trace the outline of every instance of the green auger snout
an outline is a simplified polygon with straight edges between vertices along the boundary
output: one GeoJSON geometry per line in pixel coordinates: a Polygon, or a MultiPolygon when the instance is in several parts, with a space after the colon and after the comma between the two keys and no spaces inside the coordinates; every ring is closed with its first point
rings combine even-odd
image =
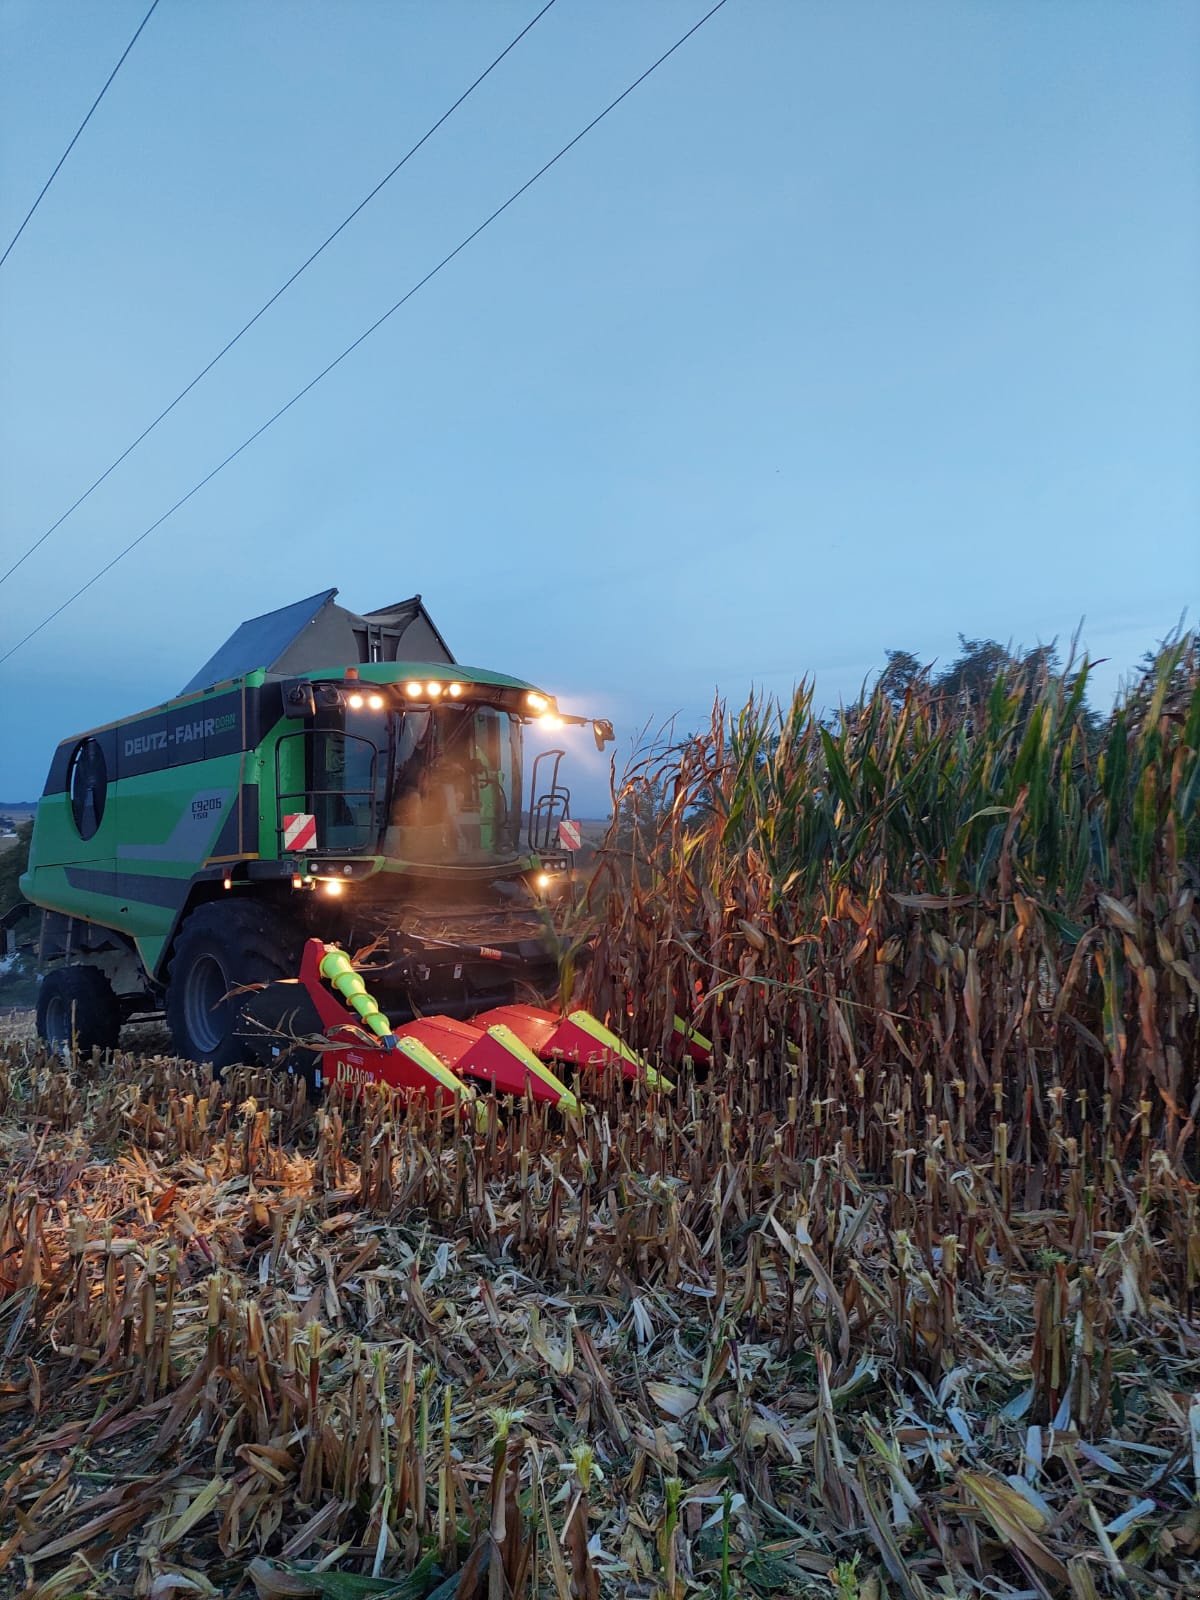
{"type": "Polygon", "coordinates": [[[343,997],[360,1018],[365,1026],[378,1037],[385,1038],[392,1034],[391,1023],[367,990],[361,977],[354,969],[348,955],[336,947],[328,945],[319,965],[320,975],[343,997]]]}

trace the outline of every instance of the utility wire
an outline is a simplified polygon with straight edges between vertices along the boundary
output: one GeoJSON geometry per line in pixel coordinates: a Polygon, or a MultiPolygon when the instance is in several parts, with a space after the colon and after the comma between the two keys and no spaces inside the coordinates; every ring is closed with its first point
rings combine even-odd
{"type": "Polygon", "coordinates": [[[62,525],[203,379],[316,260],[483,82],[557,1],[549,0],[459,97],[291,275],[174,398],[76,500],[0,577],[1,585],[62,525]]]}
{"type": "Polygon", "coordinates": [[[142,532],[0,658],[1,665],[87,591],[232,462],[339,365],[491,225],[684,44],[728,2],[719,1],[537,171],[321,371],[142,532]]]}
{"type": "Polygon", "coordinates": [[[152,0],[152,3],[73,137],[51,173],[0,259],[0,267],[2,267],[90,120],[160,1],[152,0]]]}

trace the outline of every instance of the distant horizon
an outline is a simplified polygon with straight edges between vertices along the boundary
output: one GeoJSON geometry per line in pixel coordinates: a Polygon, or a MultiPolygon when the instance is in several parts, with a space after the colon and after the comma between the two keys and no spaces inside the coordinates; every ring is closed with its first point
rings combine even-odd
{"type": "MultiPolygon", "coordinates": [[[[1105,703],[1099,705],[1091,692],[1085,694],[1084,702],[1095,715],[1108,717],[1128,692],[1141,670],[1146,654],[1158,652],[1171,637],[1189,635],[1198,630],[1195,623],[1188,625],[1186,620],[1177,622],[1161,635],[1150,640],[1136,658],[1120,669],[1111,695],[1105,703]]],[[[667,734],[671,724],[679,720],[682,713],[674,713],[662,720],[648,734],[646,723],[636,734],[631,730],[617,729],[618,748],[625,746],[630,751],[627,760],[632,761],[645,738],[658,742],[668,738],[675,742],[701,730],[705,725],[704,719],[694,720],[685,732],[667,734]]],[[[527,728],[526,765],[531,768],[533,757],[550,743],[549,736],[540,733],[534,723],[527,728]]],[[[575,819],[587,823],[610,822],[613,810],[598,810],[593,799],[588,799],[586,810],[574,807],[575,819]]],[[[25,800],[0,800],[0,815],[7,810],[35,810],[41,794],[41,781],[36,794],[25,800]]],[[[739,699],[728,696],[722,697],[726,708],[735,711],[748,701],[752,689],[739,699]]],[[[832,706],[824,703],[814,706],[814,715],[828,717],[848,701],[832,706]]],[[[129,707],[117,717],[149,710],[164,701],[151,701],[141,705],[129,707]]],[[[1001,647],[1018,653],[1039,647],[1027,645],[1022,641],[1010,641],[1001,647]]],[[[574,755],[593,756],[590,740],[586,746],[581,744],[568,752],[567,761],[574,755]]],[[[886,667],[886,661],[862,684],[868,692],[886,667]]],[[[56,741],[89,731],[81,727],[64,731],[56,741]]],[[[938,666],[938,661],[921,662],[921,671],[928,671],[938,666]]],[[[790,696],[773,694],[769,697],[779,703],[786,703],[790,696]]],[[[1060,651],[1065,666],[1067,653],[1060,651]]],[[[1099,664],[1088,662],[1091,671],[1099,664]]],[[[991,643],[1002,644],[1000,640],[987,640],[991,643]]]]}

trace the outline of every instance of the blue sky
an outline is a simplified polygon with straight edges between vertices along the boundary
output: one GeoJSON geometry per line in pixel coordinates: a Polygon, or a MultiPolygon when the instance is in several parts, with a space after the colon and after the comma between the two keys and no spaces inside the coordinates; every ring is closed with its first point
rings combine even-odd
{"type": "MultiPolygon", "coordinates": [[[[361,610],[420,591],[461,660],[520,673],[617,722],[623,740],[677,712],[696,720],[717,688],[732,698],[814,674],[822,701],[853,695],[890,646],[945,660],[961,631],[1031,644],[1083,627],[1102,703],[1125,671],[1200,598],[1200,9],[1156,0],[883,4],[735,0],[367,344],[109,576],[0,669],[0,799],[34,795],[58,737],[169,696],[241,618],[333,584],[361,610]]],[[[0,293],[0,566],[34,540],[261,303],[537,10],[536,0],[383,4],[376,0],[164,0],[1,273],[0,293]]],[[[203,385],[0,590],[0,651],[30,628],[313,375],[704,12],[704,0],[563,0],[203,385]]],[[[4,0],[0,8],[0,231],[6,244],[145,10],[145,1],[4,0]]],[[[590,743],[578,752],[588,810],[602,793],[590,743]]]]}

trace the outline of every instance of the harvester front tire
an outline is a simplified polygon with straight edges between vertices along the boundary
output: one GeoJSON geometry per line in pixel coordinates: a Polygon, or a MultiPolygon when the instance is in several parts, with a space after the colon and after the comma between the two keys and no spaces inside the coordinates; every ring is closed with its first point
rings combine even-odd
{"type": "Polygon", "coordinates": [[[300,943],[290,935],[285,923],[267,908],[249,903],[238,905],[218,902],[201,906],[187,918],[176,942],[169,968],[165,1011],[175,1050],[181,1058],[212,1065],[215,1074],[250,1058],[247,1042],[239,1034],[244,997],[231,992],[246,985],[268,983],[294,974],[300,943]]]}
{"type": "Polygon", "coordinates": [[[108,1050],[117,1046],[121,1024],[120,1006],[107,977],[96,966],[68,965],[49,970],[40,984],[37,1001],[36,1024],[39,1038],[57,1049],[74,1042],[80,1053],[89,1054],[93,1048],[108,1050]]]}

